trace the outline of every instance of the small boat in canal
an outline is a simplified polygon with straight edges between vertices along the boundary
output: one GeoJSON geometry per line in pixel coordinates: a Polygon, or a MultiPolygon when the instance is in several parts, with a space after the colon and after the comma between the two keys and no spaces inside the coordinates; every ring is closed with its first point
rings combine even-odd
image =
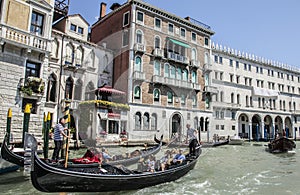
{"type": "Polygon", "coordinates": [[[0,157],[0,174],[11,172],[15,171],[19,169],[19,166],[15,164],[9,162],[0,157]]]}
{"type": "MultiPolygon", "coordinates": [[[[112,165],[121,165],[128,166],[137,163],[141,158],[145,158],[151,155],[155,155],[156,154],[160,151],[162,144],[161,142],[156,145],[152,147],[144,148],[146,149],[136,150],[130,153],[136,155],[132,155],[129,157],[122,157],[122,155],[118,155],[118,157],[114,160],[109,161],[108,163],[112,165]]],[[[2,158],[9,162],[13,163],[21,167],[25,166],[24,165],[24,154],[18,154],[9,149],[6,143],[6,139],[5,137],[1,146],[1,154],[2,158]]],[[[93,162],[88,162],[90,163],[84,162],[82,160],[82,164],[90,164],[95,163],[93,162]]],[[[70,159],[69,162],[74,162],[76,159],[70,159]]],[[[80,164],[81,161],[77,159],[77,163],[75,164],[80,164]]],[[[85,166],[83,165],[82,166],[76,165],[72,165],[77,167],[78,166],[80,167],[85,166]]],[[[59,163],[64,164],[63,160],[59,163]]],[[[161,141],[162,139],[164,137],[161,137],[161,141]]]]}
{"type": "MultiPolygon", "coordinates": [[[[135,170],[130,170],[124,167],[119,167],[106,164],[100,166],[97,172],[85,172],[84,167],[82,171],[73,171],[66,168],[57,168],[49,165],[39,158],[36,152],[36,144],[29,144],[32,150],[31,155],[31,170],[30,172],[32,185],[38,190],[44,192],[101,192],[120,191],[135,190],[177,180],[185,175],[194,168],[201,153],[201,149],[199,146],[196,150],[196,156],[186,155],[186,160],[179,164],[172,165],[167,169],[163,171],[157,168],[154,172],[142,172],[135,170]]],[[[28,137],[33,135],[27,134],[28,137]]],[[[31,140],[30,138],[25,140],[31,140]]]]}
{"type": "Polygon", "coordinates": [[[292,151],[296,148],[296,143],[292,140],[285,137],[281,137],[273,140],[269,143],[268,144],[268,148],[266,150],[272,153],[284,153],[292,151]]]}

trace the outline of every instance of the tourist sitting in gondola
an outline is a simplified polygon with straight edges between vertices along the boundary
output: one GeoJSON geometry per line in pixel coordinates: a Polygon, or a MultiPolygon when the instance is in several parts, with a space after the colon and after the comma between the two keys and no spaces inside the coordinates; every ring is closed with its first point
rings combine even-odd
{"type": "Polygon", "coordinates": [[[168,149],[165,153],[165,154],[160,160],[160,166],[162,171],[163,171],[168,168],[171,164],[172,160],[171,153],[168,149]]]}
{"type": "Polygon", "coordinates": [[[97,163],[101,164],[103,159],[102,155],[101,153],[97,153],[91,150],[94,150],[92,149],[88,149],[87,151],[82,158],[79,158],[73,159],[73,163],[78,164],[86,164],[97,163]]]}
{"type": "Polygon", "coordinates": [[[184,154],[183,155],[183,150],[181,149],[179,149],[179,153],[175,155],[175,157],[173,159],[173,164],[181,164],[186,158],[184,154]]]}
{"type": "Polygon", "coordinates": [[[102,148],[102,154],[103,160],[104,162],[108,162],[113,159],[109,154],[107,149],[106,148],[102,148]]]}
{"type": "Polygon", "coordinates": [[[147,161],[147,171],[150,172],[155,172],[155,167],[156,159],[154,155],[150,155],[149,159],[147,161]]]}

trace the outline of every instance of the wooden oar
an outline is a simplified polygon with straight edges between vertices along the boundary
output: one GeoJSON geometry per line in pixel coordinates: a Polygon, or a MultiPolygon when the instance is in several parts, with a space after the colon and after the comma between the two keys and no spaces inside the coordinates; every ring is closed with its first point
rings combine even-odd
{"type": "Polygon", "coordinates": [[[65,163],[64,167],[67,168],[68,162],[69,147],[69,143],[70,137],[69,139],[70,135],[70,131],[68,128],[67,133],[67,138],[66,142],[67,140],[66,146],[66,150],[65,163]]]}

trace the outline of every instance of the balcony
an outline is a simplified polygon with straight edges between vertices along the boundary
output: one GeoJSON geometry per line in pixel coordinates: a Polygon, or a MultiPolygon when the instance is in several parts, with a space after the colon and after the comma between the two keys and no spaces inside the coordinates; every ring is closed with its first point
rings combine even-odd
{"type": "Polygon", "coordinates": [[[200,66],[200,62],[197,60],[191,60],[190,62],[190,66],[196,67],[199,68],[200,66]]]}
{"type": "Polygon", "coordinates": [[[135,43],[134,48],[135,51],[138,52],[145,53],[146,49],[144,44],[140,43],[135,43]]]}
{"type": "Polygon", "coordinates": [[[162,49],[156,48],[153,50],[153,54],[156,58],[157,57],[163,58],[164,56],[164,51],[162,49]]]}
{"type": "Polygon", "coordinates": [[[213,69],[212,65],[209,63],[205,63],[203,68],[204,70],[204,72],[211,72],[213,69]]]}
{"type": "Polygon", "coordinates": [[[217,94],[218,92],[217,88],[209,85],[206,85],[205,88],[205,90],[203,91],[208,92],[213,94],[217,94]]]}
{"type": "Polygon", "coordinates": [[[176,86],[183,88],[193,88],[193,83],[186,81],[180,80],[176,80],[176,86]]]}
{"type": "Polygon", "coordinates": [[[188,64],[189,62],[188,58],[185,56],[180,55],[172,52],[168,52],[168,59],[171,60],[176,61],[174,62],[179,62],[184,64],[188,64]]]}
{"type": "Polygon", "coordinates": [[[3,42],[7,42],[26,48],[30,50],[36,50],[42,52],[49,52],[50,50],[50,40],[41,37],[33,34],[16,29],[2,24],[1,26],[0,24],[0,40],[3,44],[3,42]]]}
{"type": "Polygon", "coordinates": [[[211,106],[214,107],[223,108],[236,110],[241,108],[241,104],[234,103],[222,102],[213,101],[212,103],[211,101],[211,106]]]}
{"type": "Polygon", "coordinates": [[[143,72],[138,71],[134,71],[133,75],[133,79],[138,80],[145,80],[145,73],[143,72]]]}
{"type": "Polygon", "coordinates": [[[164,77],[157,75],[153,75],[152,80],[152,82],[157,83],[164,83],[164,77]]]}

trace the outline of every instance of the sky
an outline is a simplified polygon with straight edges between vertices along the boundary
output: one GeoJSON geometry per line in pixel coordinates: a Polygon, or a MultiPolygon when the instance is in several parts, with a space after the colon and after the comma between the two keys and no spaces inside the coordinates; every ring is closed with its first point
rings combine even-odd
{"type": "MultiPolygon", "coordinates": [[[[143,0],[147,3],[183,18],[188,16],[210,26],[215,33],[211,38],[213,42],[223,46],[229,47],[249,54],[253,54],[260,57],[292,66],[296,67],[300,67],[300,0],[253,0],[249,1],[237,0],[150,0],[143,0]]],[[[90,25],[94,24],[97,20],[100,10],[100,3],[104,1],[107,5],[107,13],[111,12],[109,8],[113,3],[123,4],[128,0],[70,0],[70,5],[69,14],[80,14],[88,21],[90,25]]]]}

